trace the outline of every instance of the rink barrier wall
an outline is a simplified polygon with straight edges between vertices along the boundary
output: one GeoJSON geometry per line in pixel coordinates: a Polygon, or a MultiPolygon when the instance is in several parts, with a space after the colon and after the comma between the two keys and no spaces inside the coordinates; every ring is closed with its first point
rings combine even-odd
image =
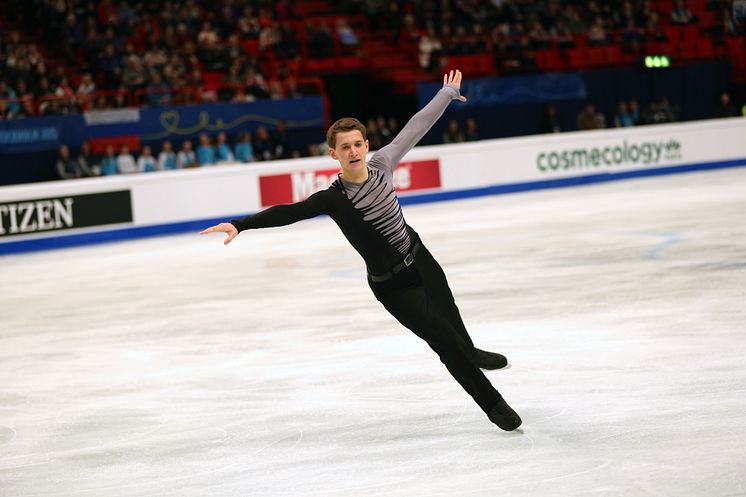
{"type": "MultiPolygon", "coordinates": [[[[325,187],[335,176],[334,162],[327,158],[311,158],[247,165],[227,165],[219,167],[136,175],[51,182],[0,188],[0,255],[191,232],[197,233],[207,226],[258,211],[268,204],[266,187],[293,189],[279,196],[295,201],[325,187]],[[29,200],[45,202],[70,196],[81,196],[116,190],[130,190],[132,199],[133,223],[82,228],[69,226],[63,231],[43,231],[29,234],[9,233],[8,204],[29,200]]],[[[592,184],[611,181],[746,166],[746,120],[737,118],[626,129],[546,135],[441,146],[417,147],[406,156],[395,176],[402,205],[406,205],[592,184]],[[647,144],[646,157],[656,161],[655,166],[635,164],[604,164],[602,154],[623,158],[637,147],[639,153],[647,144]],[[541,171],[538,162],[541,154],[552,154],[557,170],[541,171]],[[587,164],[573,170],[559,170],[560,162],[577,160],[587,164]]]]}

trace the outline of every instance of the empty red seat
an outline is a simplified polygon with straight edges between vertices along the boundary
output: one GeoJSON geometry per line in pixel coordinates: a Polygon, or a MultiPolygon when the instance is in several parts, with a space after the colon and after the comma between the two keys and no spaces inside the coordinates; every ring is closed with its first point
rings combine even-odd
{"type": "Polygon", "coordinates": [[[259,46],[259,41],[254,39],[249,39],[241,41],[241,45],[243,49],[247,54],[252,55],[259,55],[260,51],[259,46]]]}
{"type": "Polygon", "coordinates": [[[697,53],[700,58],[711,58],[715,57],[715,54],[712,42],[712,40],[708,38],[702,38],[697,41],[697,53]]]}
{"type": "Polygon", "coordinates": [[[556,71],[561,70],[564,65],[559,50],[541,50],[534,53],[537,66],[543,71],[556,71]]]}
{"type": "Polygon", "coordinates": [[[587,51],[587,56],[588,62],[590,66],[600,66],[606,64],[606,47],[590,47],[587,51]]]}
{"type": "Polygon", "coordinates": [[[578,48],[569,49],[567,52],[569,66],[574,69],[583,69],[587,67],[588,63],[588,59],[587,52],[585,48],[577,47],[578,48]]]}

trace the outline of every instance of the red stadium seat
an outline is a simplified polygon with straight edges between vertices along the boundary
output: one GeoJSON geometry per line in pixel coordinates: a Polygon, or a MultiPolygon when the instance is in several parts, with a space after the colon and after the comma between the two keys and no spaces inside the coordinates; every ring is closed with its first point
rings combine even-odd
{"type": "Polygon", "coordinates": [[[617,45],[614,46],[606,47],[606,55],[607,63],[613,65],[618,65],[622,63],[622,53],[621,48],[617,45]]]}
{"type": "Polygon", "coordinates": [[[562,69],[564,64],[559,51],[554,49],[546,50],[536,51],[534,54],[538,68],[543,71],[557,71],[562,69]]]}
{"type": "Polygon", "coordinates": [[[606,64],[606,47],[589,47],[587,51],[588,62],[590,66],[601,66],[606,64]]]}
{"type": "Polygon", "coordinates": [[[588,64],[588,56],[587,52],[585,48],[578,47],[576,48],[570,49],[567,51],[568,59],[569,66],[574,69],[585,69],[588,64]]]}
{"type": "Polygon", "coordinates": [[[681,39],[681,35],[683,30],[681,26],[666,25],[668,26],[662,26],[662,29],[668,39],[668,41],[673,43],[677,42],[681,39]]]}
{"type": "Polygon", "coordinates": [[[485,75],[494,74],[494,62],[493,58],[491,54],[484,54],[482,55],[478,55],[476,58],[478,73],[485,75]]]}
{"type": "Polygon", "coordinates": [[[259,40],[248,39],[241,41],[241,45],[243,49],[247,54],[252,55],[259,55],[260,51],[259,44],[259,40]]]}
{"type": "Polygon", "coordinates": [[[713,47],[712,40],[708,38],[702,38],[697,41],[697,52],[699,57],[704,59],[711,58],[715,58],[715,52],[713,47]]]}
{"type": "Polygon", "coordinates": [[[698,58],[698,48],[697,44],[698,40],[682,40],[678,45],[678,55],[681,59],[686,60],[692,60],[698,58]]]}

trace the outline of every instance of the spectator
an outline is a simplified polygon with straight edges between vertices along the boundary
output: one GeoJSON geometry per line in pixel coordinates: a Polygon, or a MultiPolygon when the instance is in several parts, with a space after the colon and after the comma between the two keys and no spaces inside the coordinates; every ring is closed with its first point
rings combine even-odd
{"type": "Polygon", "coordinates": [[[63,144],[59,149],[59,157],[56,164],[57,173],[60,179],[67,179],[78,178],[82,176],[78,161],[72,158],[68,146],[63,144]]]}
{"type": "Polygon", "coordinates": [[[96,86],[90,73],[85,73],[81,78],[81,80],[76,91],[78,96],[89,96],[96,91],[96,86]]]}
{"type": "Polygon", "coordinates": [[[0,80],[0,100],[5,100],[6,110],[6,118],[9,119],[20,110],[20,106],[19,102],[15,101],[16,97],[16,92],[8,84],[5,80],[0,80]]]}
{"type": "Polygon", "coordinates": [[[163,142],[161,151],[158,157],[158,169],[163,171],[166,170],[173,170],[178,168],[177,160],[176,155],[173,151],[171,142],[167,140],[163,142]]]}
{"type": "Polygon", "coordinates": [[[465,141],[464,135],[460,129],[457,121],[452,119],[449,123],[446,131],[443,135],[443,143],[459,143],[465,141]]]}
{"type": "Polygon", "coordinates": [[[13,118],[13,116],[10,112],[8,108],[8,101],[6,100],[0,100],[0,120],[8,120],[13,118]]]}
{"type": "Polygon", "coordinates": [[[480,139],[478,130],[476,122],[473,118],[468,118],[466,122],[465,141],[469,142],[476,141],[480,139]]]}
{"type": "Polygon", "coordinates": [[[242,163],[248,163],[254,161],[254,154],[252,145],[251,140],[251,134],[248,132],[244,132],[235,147],[235,156],[236,160],[242,163]]]}
{"type": "Polygon", "coordinates": [[[191,141],[187,140],[182,143],[181,149],[177,155],[177,166],[179,169],[186,168],[190,168],[198,166],[195,154],[193,150],[191,141]]]}
{"type": "Polygon", "coordinates": [[[641,124],[641,115],[638,102],[634,99],[629,100],[629,114],[632,121],[633,125],[637,125],[641,124]]]}
{"type": "Polygon", "coordinates": [[[283,120],[279,120],[277,123],[276,128],[272,130],[271,135],[270,133],[272,143],[274,148],[274,157],[277,159],[286,158],[290,158],[289,142],[287,130],[287,123],[283,120]]]}
{"type": "Polygon", "coordinates": [[[158,169],[156,159],[152,154],[151,147],[147,145],[145,145],[142,150],[142,152],[137,162],[137,170],[140,172],[153,172],[158,169]]]}
{"type": "Polygon", "coordinates": [[[679,112],[678,108],[671,104],[667,97],[662,97],[659,103],[659,112],[661,115],[659,122],[674,122],[678,121],[679,112]]]}
{"type": "Polygon", "coordinates": [[[671,22],[674,24],[685,25],[693,22],[695,19],[692,13],[685,4],[683,0],[674,0],[674,4],[671,13],[671,22]]]}
{"type": "Polygon", "coordinates": [[[715,107],[714,118],[721,118],[734,117],[738,115],[737,111],[734,105],[731,103],[730,98],[728,93],[722,93],[721,95],[719,104],[715,107]]]}
{"type": "Polygon", "coordinates": [[[594,22],[589,29],[588,34],[588,46],[594,46],[604,45],[609,42],[603,20],[601,17],[597,17],[594,22]]]}
{"type": "Polygon", "coordinates": [[[169,106],[172,98],[169,87],[163,80],[161,74],[157,72],[152,72],[151,79],[146,88],[147,104],[150,107],[169,106]]]}
{"type": "Polygon", "coordinates": [[[263,125],[257,128],[253,144],[253,148],[256,159],[262,161],[275,159],[273,154],[274,148],[267,130],[263,125]]]}
{"type": "Polygon", "coordinates": [[[120,153],[117,157],[117,167],[119,174],[130,174],[137,173],[138,169],[137,164],[133,155],[131,154],[127,145],[122,145],[120,149],[120,153]]]}
{"type": "Polygon", "coordinates": [[[310,58],[321,59],[332,57],[334,54],[334,40],[330,30],[327,24],[323,22],[317,25],[310,23],[307,27],[308,31],[307,40],[307,46],[310,58]]]}
{"type": "Polygon", "coordinates": [[[118,170],[117,157],[115,156],[114,149],[112,145],[107,145],[105,150],[105,154],[102,160],[101,167],[101,172],[102,176],[107,176],[114,175],[118,174],[118,170]]]}
{"type": "Polygon", "coordinates": [[[540,130],[541,133],[558,133],[562,131],[562,127],[561,126],[557,109],[555,105],[549,103],[544,110],[541,123],[540,130]]]}
{"type": "Polygon", "coordinates": [[[397,136],[399,132],[399,128],[397,119],[395,117],[391,116],[388,119],[387,124],[389,132],[390,130],[391,136],[397,136]]]}
{"type": "Polygon", "coordinates": [[[614,123],[615,127],[630,127],[634,125],[633,119],[629,112],[629,110],[626,102],[622,101],[618,105],[618,110],[614,117],[614,123]]]}
{"type": "Polygon", "coordinates": [[[381,138],[381,146],[385,146],[391,143],[394,137],[391,131],[388,127],[386,120],[383,116],[378,116],[376,120],[378,132],[381,138]]]}
{"type": "Polygon", "coordinates": [[[234,158],[233,154],[227,142],[227,136],[225,132],[220,132],[217,137],[217,142],[215,148],[216,162],[232,162],[234,158]]]}
{"type": "Polygon", "coordinates": [[[93,154],[90,142],[86,141],[81,144],[81,152],[77,159],[79,163],[79,167],[83,176],[88,177],[97,176],[101,175],[101,169],[99,163],[99,158],[93,154]]]}
{"type": "Polygon", "coordinates": [[[589,103],[584,111],[577,115],[577,126],[579,130],[587,130],[602,129],[606,127],[604,115],[599,112],[597,112],[595,106],[589,103]]]}
{"type": "Polygon", "coordinates": [[[199,138],[200,143],[196,151],[197,159],[199,166],[213,165],[216,161],[215,150],[212,145],[210,137],[206,133],[202,133],[199,138]]]}
{"type": "Polygon", "coordinates": [[[418,44],[419,56],[418,58],[420,67],[430,72],[434,72],[436,68],[434,62],[438,60],[438,56],[442,50],[442,45],[438,38],[433,25],[429,25],[426,33],[421,36],[418,44]]]}
{"type": "Polygon", "coordinates": [[[371,151],[378,150],[382,147],[382,138],[379,132],[377,123],[375,119],[372,118],[367,121],[366,129],[367,127],[367,135],[371,151]]]}
{"type": "Polygon", "coordinates": [[[336,31],[341,46],[342,54],[345,55],[354,55],[358,53],[359,47],[359,39],[344,17],[337,20],[336,31]]]}

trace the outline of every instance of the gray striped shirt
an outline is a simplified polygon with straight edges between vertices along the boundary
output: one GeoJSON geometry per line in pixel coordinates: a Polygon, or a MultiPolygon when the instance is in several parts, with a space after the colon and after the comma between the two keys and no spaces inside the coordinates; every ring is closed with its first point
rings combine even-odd
{"type": "Polygon", "coordinates": [[[375,153],[367,163],[369,178],[363,183],[350,183],[339,178],[334,182],[339,184],[356,209],[361,211],[364,221],[371,223],[375,230],[385,237],[388,242],[404,255],[410,251],[412,244],[395,190],[393,182],[393,171],[405,154],[413,148],[442,115],[451,100],[459,98],[459,91],[451,85],[443,87],[427,105],[412,117],[392,142],[375,153]]]}

